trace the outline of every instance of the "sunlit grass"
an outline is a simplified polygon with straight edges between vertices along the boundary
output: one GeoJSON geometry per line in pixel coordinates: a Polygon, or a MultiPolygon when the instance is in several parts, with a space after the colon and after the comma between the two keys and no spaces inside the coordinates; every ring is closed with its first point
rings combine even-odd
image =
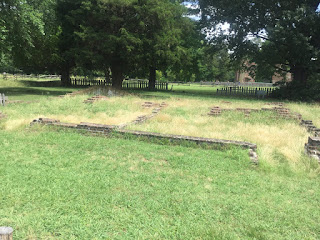
{"type": "MultiPolygon", "coordinates": [[[[247,108],[260,109],[263,107],[272,107],[264,101],[236,100],[231,100],[227,102],[220,99],[203,99],[171,98],[165,101],[170,105],[165,109],[154,119],[149,121],[143,125],[130,126],[131,129],[163,133],[203,137],[244,141],[255,143],[258,145],[258,150],[261,160],[273,165],[279,165],[279,155],[283,156],[289,163],[292,166],[299,169],[303,164],[305,156],[304,151],[304,145],[307,141],[309,134],[304,128],[300,126],[299,121],[284,119],[278,117],[275,113],[267,112],[252,112],[250,116],[246,116],[242,113],[233,111],[223,113],[220,117],[208,116],[211,107],[216,106],[226,109],[247,108]]],[[[312,112],[315,109],[311,106],[309,110],[307,105],[305,105],[306,111],[312,112]]],[[[291,108],[291,103],[287,105],[291,108]]],[[[296,111],[300,109],[292,109],[296,111]]]]}
{"type": "MultiPolygon", "coordinates": [[[[12,226],[15,230],[13,239],[218,239],[318,239],[320,215],[319,210],[319,164],[302,153],[309,134],[297,121],[278,118],[274,113],[260,112],[246,116],[242,113],[230,111],[216,117],[207,115],[213,106],[231,109],[272,107],[267,105],[268,100],[239,99],[212,95],[212,88],[187,92],[187,87],[179,92],[142,92],[88,104],[83,103],[91,95],[85,94],[73,97],[59,98],[55,96],[76,90],[60,88],[15,86],[9,85],[4,90],[11,90],[10,98],[28,100],[33,103],[10,104],[0,109],[8,117],[0,120],[0,225],[12,226]],[[151,113],[151,109],[144,109],[141,105],[146,101],[169,104],[157,116],[143,124],[129,127],[138,130],[203,137],[247,141],[258,144],[259,166],[253,166],[246,150],[235,148],[224,151],[206,150],[198,148],[157,144],[134,140],[85,136],[70,130],[28,125],[32,120],[39,117],[49,117],[72,123],[89,122],[115,125],[132,121],[138,116],[151,113]]],[[[306,119],[319,123],[320,111],[318,105],[286,102],[288,108],[303,114],[306,119]]]]}
{"type": "Polygon", "coordinates": [[[305,120],[312,120],[315,126],[318,126],[316,127],[320,128],[320,104],[318,103],[309,104],[305,103],[297,103],[291,102],[293,103],[289,103],[288,105],[290,108],[291,109],[302,114],[305,120]]]}
{"type": "Polygon", "coordinates": [[[82,102],[90,96],[86,95],[80,95],[80,96],[60,98],[52,98],[42,99],[40,102],[28,104],[13,104],[3,108],[3,112],[8,116],[1,124],[4,129],[9,130],[16,129],[24,126],[31,122],[34,119],[41,117],[45,117],[58,119],[62,122],[73,123],[88,122],[101,124],[116,125],[127,123],[133,121],[139,116],[151,113],[152,109],[144,109],[141,107],[143,100],[133,96],[121,97],[115,97],[95,102],[90,104],[82,102]]]}
{"type": "MultiPolygon", "coordinates": [[[[159,103],[165,102],[169,105],[159,115],[143,124],[130,126],[130,129],[172,134],[233,140],[253,142],[257,144],[260,161],[276,166],[284,159],[288,162],[290,166],[299,169],[305,165],[304,145],[309,135],[306,130],[300,126],[298,121],[282,119],[278,117],[273,113],[264,112],[252,113],[248,116],[238,112],[226,112],[217,117],[207,115],[212,107],[217,106],[224,109],[249,108],[258,109],[271,106],[266,104],[271,101],[265,100],[260,100],[218,97],[202,91],[212,91],[213,87],[187,86],[175,86],[179,92],[143,92],[139,95],[134,94],[111,98],[105,101],[100,101],[89,105],[82,102],[91,95],[85,94],[75,97],[55,98],[49,94],[41,97],[30,94],[27,98],[38,99],[36,103],[10,105],[2,110],[8,116],[6,120],[1,122],[0,125],[3,129],[12,130],[25,127],[35,118],[44,117],[58,119],[63,122],[73,123],[88,122],[112,125],[118,125],[128,123],[142,115],[150,114],[152,109],[143,109],[141,106],[144,101],[151,101],[159,103]],[[151,98],[146,96],[151,94],[151,98]]],[[[320,126],[320,109],[318,105],[312,104],[285,102],[286,106],[294,112],[300,112],[305,119],[313,120],[316,125],[320,126]]],[[[27,94],[30,88],[24,88],[27,94]]]]}
{"type": "MultiPolygon", "coordinates": [[[[197,96],[169,96],[165,93],[160,93],[158,98],[147,99],[142,95],[127,95],[120,97],[115,97],[89,104],[82,103],[90,96],[86,94],[73,97],[58,98],[54,97],[47,97],[40,99],[38,103],[9,105],[2,110],[8,117],[0,125],[3,129],[10,130],[18,129],[28,125],[34,118],[45,117],[57,119],[63,122],[73,123],[88,122],[101,124],[116,125],[128,123],[134,120],[139,116],[151,113],[152,109],[145,109],[141,106],[144,101],[152,101],[158,103],[165,102],[169,105],[160,112],[156,117],[141,125],[131,125],[129,129],[171,134],[232,140],[245,141],[257,144],[260,161],[277,167],[284,158],[290,166],[296,169],[306,168],[306,157],[304,153],[304,145],[307,141],[309,134],[297,121],[279,118],[274,113],[266,112],[253,112],[250,116],[246,116],[242,113],[232,111],[224,113],[219,117],[208,116],[210,109],[215,106],[226,109],[247,108],[260,109],[264,107],[272,107],[264,100],[254,101],[250,99],[238,99],[212,98],[197,96]],[[161,94],[169,97],[161,100],[161,94]]],[[[286,103],[287,107],[302,114],[307,119],[315,120],[316,125],[320,112],[317,105],[290,103],[286,103]]]]}
{"type": "Polygon", "coordinates": [[[36,126],[26,131],[0,131],[0,189],[0,219],[1,225],[14,227],[14,239],[215,239],[319,239],[319,176],[299,175],[284,167],[284,172],[268,171],[264,166],[252,167],[246,150],[234,149],[226,151],[205,150],[178,146],[164,146],[143,142],[121,139],[84,136],[70,131],[54,131],[36,126]]]}

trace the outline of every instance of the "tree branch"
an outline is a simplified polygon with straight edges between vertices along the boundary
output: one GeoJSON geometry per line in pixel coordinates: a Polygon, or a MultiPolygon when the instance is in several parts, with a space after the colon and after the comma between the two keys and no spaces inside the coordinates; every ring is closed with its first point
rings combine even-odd
{"type": "Polygon", "coordinates": [[[275,65],[274,67],[279,70],[280,70],[284,72],[291,73],[291,70],[287,70],[275,65]]]}
{"type": "Polygon", "coordinates": [[[289,45],[281,42],[279,42],[275,41],[268,38],[255,33],[251,34],[253,35],[264,40],[272,42],[278,44],[285,46],[287,46],[289,45]]]}

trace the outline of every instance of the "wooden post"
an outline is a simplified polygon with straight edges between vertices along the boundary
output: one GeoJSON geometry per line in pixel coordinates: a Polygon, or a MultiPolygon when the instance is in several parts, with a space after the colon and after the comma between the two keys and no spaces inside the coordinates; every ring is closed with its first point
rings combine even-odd
{"type": "Polygon", "coordinates": [[[0,227],[0,240],[13,240],[13,229],[10,227],[0,227]]]}
{"type": "Polygon", "coordinates": [[[0,92],[0,105],[5,106],[5,101],[6,103],[7,97],[4,95],[6,94],[1,94],[0,92]]]}

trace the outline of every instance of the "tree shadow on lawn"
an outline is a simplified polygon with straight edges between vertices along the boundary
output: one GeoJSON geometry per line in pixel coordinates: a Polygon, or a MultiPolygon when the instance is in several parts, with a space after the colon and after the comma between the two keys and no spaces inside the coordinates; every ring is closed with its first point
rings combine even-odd
{"type": "MultiPolygon", "coordinates": [[[[45,87],[49,88],[53,87],[58,88],[67,88],[69,87],[63,87],[61,86],[61,82],[60,80],[42,81],[26,80],[22,80],[24,81],[20,81],[27,87],[45,87]]],[[[71,86],[70,88],[87,88],[87,86],[71,86]]]]}
{"type": "Polygon", "coordinates": [[[252,96],[230,95],[225,95],[217,94],[216,92],[208,90],[197,90],[191,89],[189,90],[185,90],[163,91],[160,90],[152,91],[130,90],[131,93],[136,93],[140,95],[140,97],[144,98],[160,98],[181,97],[185,97],[208,98],[212,99],[215,98],[225,100],[244,100],[265,101],[276,101],[277,99],[269,97],[263,99],[252,96]]]}
{"type": "Polygon", "coordinates": [[[11,97],[17,96],[34,95],[41,95],[56,96],[63,95],[67,93],[72,92],[72,90],[66,89],[58,89],[58,88],[50,90],[51,89],[39,89],[35,88],[17,87],[8,87],[4,88],[0,88],[0,92],[5,94],[6,96],[11,97]]]}
{"type": "Polygon", "coordinates": [[[24,80],[23,83],[26,87],[60,87],[61,83],[60,79],[58,82],[58,80],[52,81],[36,81],[28,80],[24,80]]]}
{"type": "Polygon", "coordinates": [[[6,95],[10,97],[19,96],[35,95],[42,96],[44,95],[49,96],[55,96],[64,95],[68,93],[70,93],[74,91],[74,89],[80,89],[87,88],[83,86],[79,87],[77,87],[73,86],[69,88],[67,87],[61,87],[61,81],[59,80],[45,81],[24,80],[22,81],[18,81],[24,86],[18,87],[0,87],[0,93],[4,93],[6,95]]]}

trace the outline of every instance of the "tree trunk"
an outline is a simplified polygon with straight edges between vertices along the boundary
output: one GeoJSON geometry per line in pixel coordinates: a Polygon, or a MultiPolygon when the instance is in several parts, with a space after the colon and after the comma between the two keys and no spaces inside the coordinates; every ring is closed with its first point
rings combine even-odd
{"type": "Polygon", "coordinates": [[[293,81],[299,83],[300,83],[305,86],[306,86],[307,82],[307,72],[305,68],[297,66],[291,68],[293,76],[293,81]]]}
{"type": "Polygon", "coordinates": [[[61,85],[65,87],[70,87],[71,85],[70,73],[70,69],[69,66],[65,66],[62,68],[61,75],[61,85]]]}
{"type": "Polygon", "coordinates": [[[110,69],[108,68],[106,68],[104,74],[105,72],[105,78],[106,82],[108,82],[109,84],[110,80],[110,69]]]}
{"type": "Polygon", "coordinates": [[[123,75],[122,69],[120,64],[116,64],[111,67],[112,75],[112,87],[113,87],[117,89],[122,89],[123,75]]]}
{"type": "Polygon", "coordinates": [[[151,90],[155,90],[156,76],[156,68],[152,67],[150,67],[149,70],[149,89],[151,90]]]}

